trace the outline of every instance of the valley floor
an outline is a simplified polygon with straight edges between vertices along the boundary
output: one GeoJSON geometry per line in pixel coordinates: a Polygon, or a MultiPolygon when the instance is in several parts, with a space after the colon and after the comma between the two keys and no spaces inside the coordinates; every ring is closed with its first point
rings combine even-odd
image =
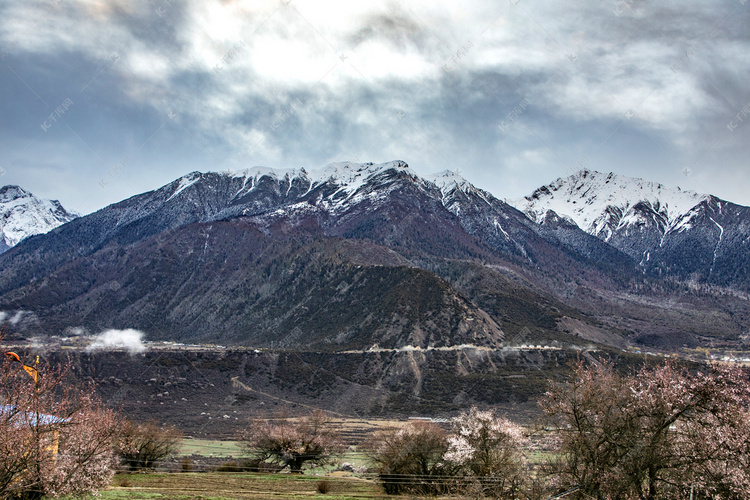
{"type": "Polygon", "coordinates": [[[376,481],[346,477],[294,476],[286,474],[210,473],[150,473],[146,474],[124,474],[116,476],[111,487],[101,493],[101,500],[129,499],[140,500],[150,499],[171,500],[209,499],[213,500],[236,499],[267,499],[272,498],[280,500],[306,498],[323,498],[335,500],[354,499],[387,498],[376,481]],[[324,495],[318,492],[322,481],[326,482],[329,491],[324,495]]]}

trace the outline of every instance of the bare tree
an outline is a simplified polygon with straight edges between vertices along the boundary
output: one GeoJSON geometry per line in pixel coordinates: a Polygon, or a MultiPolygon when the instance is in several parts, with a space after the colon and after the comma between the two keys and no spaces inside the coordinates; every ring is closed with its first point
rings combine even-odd
{"type": "Polygon", "coordinates": [[[158,462],[177,452],[183,438],[182,432],[172,426],[161,426],[154,422],[142,423],[142,424],[126,421],[122,426],[119,434],[117,450],[122,460],[131,470],[154,468],[158,462]]]}
{"type": "Polygon", "coordinates": [[[453,481],[457,467],[443,457],[449,449],[447,432],[434,423],[419,421],[407,423],[403,428],[379,432],[367,443],[368,454],[387,494],[413,493],[418,494],[437,494],[447,491],[453,481]]]}
{"type": "Polygon", "coordinates": [[[558,440],[558,459],[549,464],[559,490],[576,490],[569,495],[573,498],[613,498],[654,500],[664,498],[709,498],[738,499],[750,497],[750,414],[747,406],[750,401],[750,386],[746,373],[739,369],[713,366],[705,373],[693,374],[670,364],[655,368],[644,368],[631,377],[616,374],[610,365],[585,366],[579,362],[569,382],[555,386],[542,400],[542,407],[553,420],[558,440]]]}
{"type": "Polygon", "coordinates": [[[33,499],[44,496],[83,495],[94,492],[108,484],[114,472],[114,458],[113,443],[118,425],[115,413],[105,409],[94,396],[92,387],[74,383],[68,378],[69,372],[67,365],[60,367],[34,364],[34,373],[29,372],[28,365],[3,359],[0,365],[0,495],[4,498],[33,499]]]}
{"type": "Polygon", "coordinates": [[[239,437],[257,460],[277,463],[289,468],[293,473],[301,473],[304,463],[310,463],[320,465],[326,463],[337,453],[341,450],[340,438],[335,430],[330,426],[329,418],[324,412],[316,410],[309,415],[297,421],[284,419],[279,422],[268,422],[253,427],[239,437]]]}

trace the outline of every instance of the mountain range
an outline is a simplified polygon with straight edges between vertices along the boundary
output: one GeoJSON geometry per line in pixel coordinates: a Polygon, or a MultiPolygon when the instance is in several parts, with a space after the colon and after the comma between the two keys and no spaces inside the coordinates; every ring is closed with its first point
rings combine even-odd
{"type": "Polygon", "coordinates": [[[192,172],[156,190],[138,195],[24,240],[0,256],[0,310],[22,318],[16,326],[20,335],[57,334],[74,331],[132,327],[146,331],[150,339],[208,342],[302,350],[450,349],[468,345],[489,349],[523,345],[597,345],[614,348],[643,345],[671,350],[699,346],[741,347],[750,327],[749,209],[725,201],[612,174],[584,171],[544,186],[522,200],[505,203],[450,171],[421,178],[401,160],[382,164],[335,163],[318,170],[255,168],[232,173],[192,172]]]}

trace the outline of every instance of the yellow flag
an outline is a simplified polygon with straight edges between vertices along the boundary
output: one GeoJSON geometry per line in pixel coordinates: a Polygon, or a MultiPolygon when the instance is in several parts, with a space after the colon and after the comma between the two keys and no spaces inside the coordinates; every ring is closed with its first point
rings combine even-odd
{"type": "Polygon", "coordinates": [[[37,370],[31,367],[24,365],[22,365],[24,370],[33,378],[36,383],[37,381],[37,377],[38,373],[37,370]]]}

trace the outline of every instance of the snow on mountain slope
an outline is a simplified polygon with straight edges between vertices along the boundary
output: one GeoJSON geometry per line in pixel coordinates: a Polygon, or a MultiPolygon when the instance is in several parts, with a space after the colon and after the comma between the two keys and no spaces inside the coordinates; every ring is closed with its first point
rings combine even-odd
{"type": "Polygon", "coordinates": [[[471,184],[457,172],[448,170],[447,170],[430,175],[424,177],[426,179],[440,187],[444,195],[456,188],[461,189],[474,188],[471,184]]]}
{"type": "Polygon", "coordinates": [[[583,170],[566,178],[560,178],[548,185],[541,187],[525,198],[508,201],[535,221],[541,222],[549,210],[573,221],[582,229],[607,241],[616,233],[634,226],[654,223],[662,234],[675,228],[694,207],[710,197],[677,188],[669,188],[657,183],[610,173],[606,174],[594,171],[583,170]]]}
{"type": "MultiPolygon", "coordinates": [[[[457,173],[448,171],[422,177],[418,175],[403,161],[396,160],[380,164],[370,163],[336,162],[319,169],[254,167],[238,171],[222,172],[191,172],[157,191],[164,191],[162,203],[181,203],[180,197],[189,196],[191,188],[197,187],[210,178],[230,180],[234,190],[225,194],[224,202],[243,204],[247,202],[248,196],[267,189],[271,186],[279,197],[279,208],[305,202],[312,192],[317,191],[317,207],[335,210],[343,205],[361,201],[365,196],[369,199],[387,194],[376,178],[382,175],[382,182],[393,180],[385,173],[394,171],[429,189],[438,189],[447,204],[452,193],[459,191],[469,195],[474,195],[488,203],[492,195],[475,187],[457,173]]],[[[263,206],[267,209],[272,207],[264,200],[263,206]]]]}
{"type": "Polygon", "coordinates": [[[541,187],[525,198],[509,202],[543,227],[551,211],[576,224],[585,231],[624,253],[634,260],[644,272],[652,276],[676,278],[688,281],[750,290],[750,208],[734,204],[710,195],[703,195],[677,188],[670,189],[659,184],[629,177],[584,170],[541,187]]]}
{"type": "Polygon", "coordinates": [[[387,170],[394,169],[410,173],[410,175],[415,176],[409,169],[407,164],[402,161],[392,161],[381,164],[367,163],[339,162],[332,163],[320,169],[276,169],[264,167],[255,167],[231,173],[232,178],[243,178],[243,188],[235,195],[235,199],[249,192],[257,186],[260,179],[264,177],[271,177],[280,181],[284,180],[291,189],[292,179],[300,179],[309,184],[308,192],[318,186],[328,183],[340,187],[329,197],[340,202],[357,192],[370,178],[387,170]]]}
{"type": "Polygon", "coordinates": [[[175,191],[173,193],[166,201],[170,201],[172,199],[176,197],[183,191],[200,180],[202,176],[197,172],[193,172],[182,177],[176,181],[177,183],[175,191]]]}
{"type": "Polygon", "coordinates": [[[443,195],[444,199],[448,198],[454,191],[458,190],[467,194],[475,195],[487,203],[490,203],[492,195],[476,187],[464,178],[457,172],[447,170],[435,174],[424,176],[425,180],[434,184],[440,189],[443,195]]]}
{"type": "Polygon", "coordinates": [[[0,252],[12,247],[25,238],[29,236],[48,232],[58,226],[76,218],[77,214],[68,211],[56,200],[46,200],[37,198],[31,193],[18,186],[9,185],[0,188],[0,252]]]}

